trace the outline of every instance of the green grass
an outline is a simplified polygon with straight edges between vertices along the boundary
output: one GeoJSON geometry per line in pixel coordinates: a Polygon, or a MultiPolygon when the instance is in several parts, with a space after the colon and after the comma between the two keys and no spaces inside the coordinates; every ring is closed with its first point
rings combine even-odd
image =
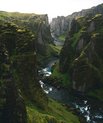
{"type": "Polygon", "coordinates": [[[73,42],[72,45],[73,49],[75,47],[81,35],[81,31],[78,32],[73,35],[72,42],[73,42]]]}
{"type": "Polygon", "coordinates": [[[53,51],[60,53],[60,51],[62,47],[63,46],[56,46],[51,44],[49,45],[52,50],[53,48],[53,51]]]}
{"type": "Polygon", "coordinates": [[[46,63],[47,65],[47,62],[50,58],[54,56],[58,56],[62,47],[63,46],[56,46],[52,44],[49,44],[46,49],[46,55],[43,55],[37,54],[38,58],[37,61],[38,59],[38,64],[44,65],[46,63]]]}
{"type": "Polygon", "coordinates": [[[27,109],[28,119],[28,123],[35,123],[33,122],[38,123],[80,123],[78,119],[78,117],[73,114],[68,110],[67,112],[67,109],[59,103],[51,99],[49,99],[49,102],[48,107],[46,111],[38,109],[37,107],[29,102],[28,104],[27,102],[27,109]]]}
{"type": "Polygon", "coordinates": [[[61,35],[57,38],[62,41],[66,41],[65,40],[66,35],[64,34],[61,35]]]}
{"type": "Polygon", "coordinates": [[[62,86],[65,87],[69,86],[71,84],[69,74],[68,73],[64,73],[64,74],[59,71],[59,64],[57,63],[54,68],[53,70],[52,77],[57,78],[59,80],[61,81],[59,81],[62,86]]]}

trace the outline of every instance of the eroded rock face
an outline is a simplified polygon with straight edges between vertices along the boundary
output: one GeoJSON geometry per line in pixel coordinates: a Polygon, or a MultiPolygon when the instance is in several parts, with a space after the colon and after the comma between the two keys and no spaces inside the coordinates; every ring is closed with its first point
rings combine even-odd
{"type": "Polygon", "coordinates": [[[8,52],[5,46],[5,42],[4,44],[0,39],[0,123],[27,123],[27,117],[25,103],[23,98],[20,92],[17,87],[16,80],[14,79],[13,78],[12,74],[10,69],[11,69],[10,61],[8,52]]]}
{"type": "Polygon", "coordinates": [[[33,102],[34,103],[35,103],[40,107],[44,109],[47,107],[48,100],[46,96],[41,88],[39,83],[38,81],[36,56],[35,47],[35,42],[36,38],[34,34],[33,36],[33,33],[29,31],[24,28],[19,28],[18,26],[11,23],[6,23],[2,22],[4,23],[0,23],[0,123],[27,123],[27,118],[25,102],[25,99],[33,102]]]}
{"type": "Polygon", "coordinates": [[[0,107],[0,122],[3,123],[27,123],[27,117],[25,103],[23,98],[17,88],[16,85],[15,81],[9,76],[9,78],[4,78],[6,79],[1,81],[3,82],[1,86],[5,86],[3,87],[5,88],[1,87],[0,91],[3,97],[1,99],[0,97],[0,102],[3,101],[1,106],[0,107]],[[3,94],[4,93],[6,94],[3,94]]]}
{"type": "MultiPolygon", "coordinates": [[[[70,24],[72,24],[72,20],[78,17],[83,16],[83,17],[86,16],[94,16],[96,14],[103,14],[103,5],[102,4],[95,7],[93,7],[89,9],[85,9],[79,12],[76,12],[72,14],[65,17],[64,16],[60,16],[56,18],[53,18],[53,19],[50,25],[51,25],[51,30],[53,31],[54,35],[58,36],[67,32],[67,31],[71,29],[72,25],[70,24]]],[[[89,31],[93,30],[92,26],[93,28],[93,22],[90,28],[91,30],[89,31]]]]}
{"type": "Polygon", "coordinates": [[[56,36],[60,36],[58,35],[65,33],[66,30],[68,25],[68,20],[63,16],[58,16],[57,18],[53,18],[51,24],[50,23],[52,33],[56,36]]]}
{"type": "Polygon", "coordinates": [[[48,18],[46,17],[44,21],[40,23],[39,27],[38,28],[37,41],[35,42],[36,48],[36,52],[39,54],[44,55],[48,54],[46,53],[50,51],[47,51],[48,45],[51,44],[52,44],[52,39],[50,29],[49,23],[48,25],[47,21],[48,23],[48,18]]]}
{"type": "Polygon", "coordinates": [[[50,27],[48,19],[48,15],[46,14],[41,15],[33,14],[34,13],[29,14],[14,12],[15,13],[4,12],[0,11],[0,16],[3,16],[0,19],[0,21],[7,22],[9,22],[17,25],[28,30],[34,34],[36,38],[35,43],[35,47],[36,53],[40,54],[37,56],[41,56],[40,58],[44,56],[47,56],[48,52],[49,54],[50,52],[51,51],[47,50],[49,46],[49,44],[52,44],[52,38],[50,30],[50,27]]]}
{"type": "Polygon", "coordinates": [[[64,45],[61,51],[60,56],[60,71],[63,72],[67,72],[71,75],[72,85],[73,89],[78,90],[76,91],[84,92],[101,87],[102,87],[103,83],[103,61],[103,54],[102,56],[103,48],[103,30],[102,32],[103,24],[103,16],[100,14],[98,14],[93,17],[89,18],[84,17],[80,18],[77,19],[75,24],[79,25],[78,31],[74,26],[72,26],[70,31],[69,32],[64,45]]]}

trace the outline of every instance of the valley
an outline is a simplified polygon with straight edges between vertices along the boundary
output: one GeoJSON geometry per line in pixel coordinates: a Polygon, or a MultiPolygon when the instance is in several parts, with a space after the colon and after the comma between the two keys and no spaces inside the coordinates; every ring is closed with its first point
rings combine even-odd
{"type": "Polygon", "coordinates": [[[48,14],[44,14],[24,13],[0,11],[0,123],[102,123],[103,121],[103,4],[98,5],[89,9],[85,9],[67,16],[58,16],[57,18],[53,18],[49,24],[48,14]]]}

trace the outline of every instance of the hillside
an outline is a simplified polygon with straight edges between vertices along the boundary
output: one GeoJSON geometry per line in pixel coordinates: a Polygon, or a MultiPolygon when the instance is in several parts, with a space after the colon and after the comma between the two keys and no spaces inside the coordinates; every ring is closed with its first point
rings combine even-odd
{"type": "MultiPolygon", "coordinates": [[[[0,123],[46,123],[50,122],[57,123],[71,123],[75,122],[79,123],[79,119],[68,109],[57,102],[48,98],[46,94],[44,92],[40,85],[38,75],[38,61],[37,53],[38,55],[37,48],[37,43],[36,45],[37,39],[37,32],[30,31],[30,29],[22,26],[24,25],[20,23],[18,24],[14,23],[14,21],[12,22],[7,19],[3,20],[4,18],[0,20],[0,123]]],[[[21,22],[21,21],[17,19],[17,20],[21,22]]]]}
{"type": "Polygon", "coordinates": [[[11,12],[7,12],[1,11],[0,14],[0,21],[3,22],[9,22],[13,24],[15,24],[22,28],[26,28],[25,29],[30,31],[35,35],[36,35],[35,45],[35,49],[37,54],[38,59],[38,63],[39,65],[43,65],[46,61],[45,62],[45,58],[48,59],[52,56],[57,55],[58,55],[58,52],[53,49],[52,47],[54,47],[53,42],[53,40],[51,36],[50,27],[48,20],[48,16],[46,14],[44,15],[39,15],[32,13],[31,14],[25,13],[11,12]]]}
{"type": "Polygon", "coordinates": [[[100,99],[102,99],[103,89],[103,54],[102,56],[103,48],[103,17],[101,14],[97,14],[93,17],[78,17],[78,18],[73,20],[71,25],[71,29],[67,35],[65,43],[62,49],[60,54],[60,58],[59,69],[61,73],[68,73],[69,76],[70,74],[70,81],[72,81],[72,88],[77,91],[84,92],[85,92],[92,95],[97,97],[100,99]]]}
{"type": "Polygon", "coordinates": [[[10,12],[0,11],[0,123],[80,123],[99,122],[103,121],[103,80],[103,4],[98,5],[98,6],[78,12],[76,12],[71,15],[54,18],[50,26],[48,20],[48,15],[39,15],[32,13],[30,14],[26,13],[10,12]]]}

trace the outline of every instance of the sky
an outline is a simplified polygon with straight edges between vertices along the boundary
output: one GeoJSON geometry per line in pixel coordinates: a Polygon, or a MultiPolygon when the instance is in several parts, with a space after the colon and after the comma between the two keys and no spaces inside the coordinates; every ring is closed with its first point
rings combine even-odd
{"type": "Polygon", "coordinates": [[[79,10],[90,8],[97,5],[101,3],[103,3],[103,0],[0,0],[0,11],[17,12],[29,13],[42,14],[48,14],[48,15],[50,19],[55,17],[58,16],[66,16],[72,14],[74,12],[81,11],[79,10]]]}

